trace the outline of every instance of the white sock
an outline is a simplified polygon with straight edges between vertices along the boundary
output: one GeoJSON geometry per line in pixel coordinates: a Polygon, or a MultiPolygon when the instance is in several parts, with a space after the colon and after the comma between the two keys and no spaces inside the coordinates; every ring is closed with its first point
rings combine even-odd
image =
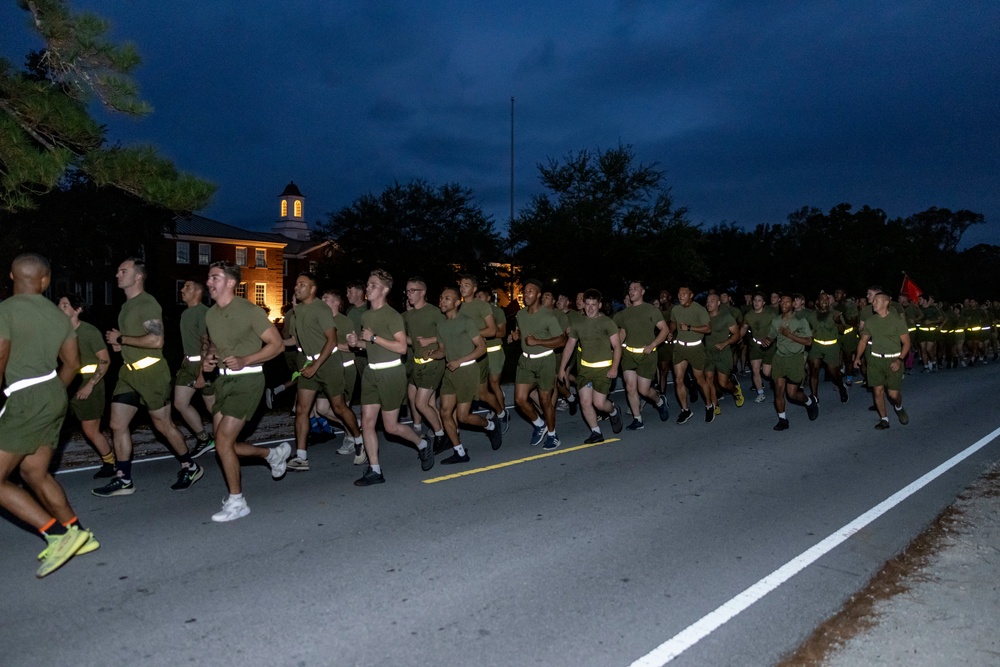
{"type": "Polygon", "coordinates": [[[438,430],[440,431],[435,431],[434,434],[437,437],[443,437],[445,434],[443,430],[438,430]]]}
{"type": "Polygon", "coordinates": [[[786,412],[779,412],[778,415],[779,419],[787,419],[787,415],[786,412]]]}
{"type": "Polygon", "coordinates": [[[453,448],[455,452],[458,456],[465,456],[466,453],[463,445],[459,444],[460,445],[455,445],[453,448]]]}
{"type": "Polygon", "coordinates": [[[538,417],[532,422],[533,426],[538,427],[540,428],[545,426],[545,422],[544,421],[541,417],[538,417]]]}
{"type": "Polygon", "coordinates": [[[277,395],[279,394],[285,389],[284,385],[279,385],[273,389],[272,392],[273,395],[277,395]]]}
{"type": "Polygon", "coordinates": [[[376,464],[370,466],[373,472],[377,474],[381,474],[381,468],[380,464],[376,464]]]}
{"type": "Polygon", "coordinates": [[[297,458],[299,458],[303,460],[307,460],[308,458],[307,450],[302,449],[298,449],[297,448],[296,453],[297,458]]]}
{"type": "Polygon", "coordinates": [[[495,429],[496,427],[494,421],[490,420],[487,420],[487,424],[485,428],[486,431],[491,431],[495,429]]]}
{"type": "Polygon", "coordinates": [[[245,499],[242,493],[237,493],[239,494],[229,494],[229,500],[233,501],[237,501],[245,499]]]}
{"type": "Polygon", "coordinates": [[[422,438],[419,443],[418,446],[418,450],[422,450],[427,448],[428,444],[426,440],[422,438]]]}

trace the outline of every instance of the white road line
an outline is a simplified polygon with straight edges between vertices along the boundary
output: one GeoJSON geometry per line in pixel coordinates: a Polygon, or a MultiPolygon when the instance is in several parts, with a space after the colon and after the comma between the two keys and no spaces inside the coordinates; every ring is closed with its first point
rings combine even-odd
{"type": "Polygon", "coordinates": [[[808,566],[832,550],[860,530],[950,469],[1000,436],[1000,427],[966,449],[946,461],[841,528],[697,621],[644,656],[631,663],[631,667],[657,667],[667,664],[808,566]]]}

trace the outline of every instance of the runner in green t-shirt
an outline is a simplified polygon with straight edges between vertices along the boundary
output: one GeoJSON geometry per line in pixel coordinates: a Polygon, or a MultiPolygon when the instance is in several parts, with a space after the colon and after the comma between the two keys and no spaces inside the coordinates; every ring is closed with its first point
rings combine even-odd
{"type": "Polygon", "coordinates": [[[80,353],[81,370],[70,387],[70,410],[79,421],[84,435],[100,456],[102,463],[94,478],[108,478],[115,475],[115,458],[111,446],[100,427],[102,418],[106,408],[106,398],[104,378],[110,368],[110,356],[103,337],[96,327],[79,319],[85,304],[78,294],[63,294],[58,300],[57,305],[68,317],[76,332],[80,353]]]}
{"type": "Polygon", "coordinates": [[[903,361],[910,348],[910,340],[905,321],[890,311],[890,296],[880,292],[872,297],[873,315],[868,317],[862,330],[856,354],[855,367],[860,367],[861,359],[865,355],[866,347],[868,352],[868,384],[873,390],[875,406],[880,418],[875,428],[879,430],[889,429],[889,425],[885,403],[885,397],[887,393],[901,425],[906,425],[909,421],[908,415],[902,404],[901,386],[903,371],[903,361]]]}
{"type": "Polygon", "coordinates": [[[509,428],[510,415],[506,408],[506,399],[501,384],[501,377],[506,361],[506,356],[503,343],[507,336],[507,322],[505,312],[495,302],[492,290],[479,288],[475,294],[476,298],[489,304],[492,310],[497,329],[495,336],[485,339],[489,369],[488,384],[489,391],[503,410],[500,415],[503,433],[509,428]]]}
{"type": "Polygon", "coordinates": [[[705,375],[710,393],[706,400],[706,405],[713,408],[715,415],[721,414],[721,407],[718,401],[717,387],[733,396],[737,408],[742,407],[745,400],[739,383],[733,379],[733,354],[730,348],[740,340],[740,327],[731,310],[727,308],[725,313],[719,295],[711,293],[706,298],[706,309],[710,317],[711,332],[705,337],[706,358],[705,375]]]}
{"type": "Polygon", "coordinates": [[[758,291],[753,294],[750,308],[744,315],[744,322],[741,333],[746,337],[748,350],[747,354],[752,374],[752,382],[757,394],[755,403],[761,403],[765,400],[764,383],[765,379],[770,380],[771,369],[774,353],[774,348],[763,349],[761,345],[769,330],[774,316],[769,309],[765,307],[765,299],[763,293],[758,291]]]}
{"type": "Polygon", "coordinates": [[[203,469],[192,461],[192,454],[172,419],[171,408],[171,375],[163,358],[164,328],[161,309],[155,298],[144,290],[147,271],[144,261],[130,257],[121,263],[116,273],[118,287],[125,292],[126,298],[118,319],[118,328],[106,332],[105,339],[114,352],[121,352],[123,363],[113,392],[109,424],[112,431],[116,460],[116,476],[107,485],[91,490],[99,498],[134,494],[131,470],[133,449],[130,426],[141,405],[147,409],[153,426],[162,436],[181,466],[172,490],[189,489],[203,474],[203,469]]]}
{"type": "Polygon", "coordinates": [[[661,421],[668,421],[669,413],[666,397],[651,386],[657,372],[657,358],[655,353],[658,346],[667,339],[669,328],[660,310],[652,304],[644,302],[645,288],[640,281],[631,281],[628,286],[629,306],[617,313],[613,319],[619,328],[620,339],[624,348],[621,367],[626,391],[626,398],[634,420],[626,427],[630,430],[639,430],[643,428],[641,399],[645,399],[657,408],[661,421]]]}
{"type": "Polygon", "coordinates": [[[256,412],[265,387],[262,364],[281,354],[284,347],[281,336],[260,307],[234,293],[241,280],[241,268],[232,262],[216,261],[210,265],[206,286],[215,303],[205,316],[209,344],[202,363],[205,372],[218,371],[220,376],[212,383],[216,388],[213,409],[213,428],[218,458],[229,494],[223,502],[221,510],[210,517],[216,522],[228,522],[245,516],[251,512],[242,493],[240,458],[263,458],[268,462],[274,480],[284,476],[291,445],[285,441],[273,449],[236,441],[246,423],[256,412]]]}
{"type": "Polygon", "coordinates": [[[499,417],[495,415],[488,419],[472,412],[472,403],[480,393],[479,371],[475,363],[486,351],[486,345],[475,322],[458,312],[461,302],[459,292],[453,288],[445,288],[440,295],[439,308],[445,319],[437,324],[437,346],[430,353],[433,358],[445,361],[447,366],[441,386],[441,415],[448,438],[453,449],[453,454],[440,462],[447,465],[469,462],[470,458],[461,441],[458,428],[459,423],[485,430],[493,451],[502,447],[502,429],[499,417]]]}
{"type": "Polygon", "coordinates": [[[205,382],[202,372],[202,354],[206,337],[205,318],[208,308],[203,302],[205,287],[200,281],[186,280],[181,289],[181,297],[186,306],[180,318],[180,332],[184,356],[176,373],[173,394],[173,404],[197,441],[192,449],[192,458],[196,458],[214,448],[214,443],[206,431],[200,412],[191,405],[194,394],[200,390],[207,409],[211,412],[214,397],[210,384],[205,382]]]}
{"type": "MultiPolygon", "coordinates": [[[[681,410],[677,420],[677,424],[684,424],[693,417],[688,402],[688,389],[685,383],[685,377],[689,366],[697,384],[707,401],[710,391],[704,375],[704,369],[706,356],[702,338],[711,331],[709,315],[703,306],[693,301],[694,294],[689,287],[683,286],[678,289],[678,304],[671,309],[669,339],[675,344],[673,352],[673,366],[675,382],[675,389],[681,410]]],[[[714,407],[708,406],[706,410],[706,421],[711,422],[714,418],[714,407]]]]}
{"type": "Polygon", "coordinates": [[[565,345],[566,333],[551,310],[541,307],[542,283],[535,279],[525,280],[522,297],[525,305],[516,315],[516,328],[512,335],[513,340],[521,341],[522,354],[519,359],[515,381],[515,403],[531,423],[533,428],[529,444],[534,447],[545,441],[544,450],[554,450],[561,444],[556,431],[556,412],[552,395],[558,370],[558,360],[553,351],[565,345]],[[529,397],[533,388],[537,388],[542,416],[529,397]]]}
{"type": "Polygon", "coordinates": [[[813,397],[818,401],[819,379],[821,371],[825,366],[827,378],[837,387],[841,403],[848,402],[848,394],[840,368],[840,350],[839,337],[844,325],[841,312],[831,309],[832,298],[828,293],[820,292],[811,322],[813,337],[813,342],[808,353],[808,366],[810,370],[809,382],[813,397]]]}
{"type": "Polygon", "coordinates": [[[35,575],[40,578],[52,573],[75,555],[95,550],[100,545],[90,532],[82,528],[62,488],[49,470],[67,405],[66,389],[81,367],[77,339],[69,319],[42,294],[49,287],[51,276],[48,261],[37,254],[21,254],[13,260],[10,273],[13,283],[13,295],[0,304],[0,376],[6,383],[7,400],[0,416],[0,507],[23,523],[36,529],[48,545],[38,558],[42,561],[35,575]],[[16,469],[34,495],[9,479],[16,469]]]}
{"type": "Polygon", "coordinates": [[[773,428],[777,431],[788,430],[789,422],[785,411],[787,398],[806,407],[809,420],[813,421],[818,417],[819,407],[817,402],[802,391],[801,386],[804,377],[805,349],[812,341],[812,332],[806,319],[795,317],[793,309],[793,299],[791,295],[785,294],[780,297],[779,304],[782,313],[773,319],[767,337],[761,342],[764,349],[775,344],[776,350],[772,366],[772,376],[775,391],[774,406],[778,416],[778,422],[773,428]]]}
{"type": "Polygon", "coordinates": [[[561,379],[566,380],[565,368],[578,344],[580,351],[577,379],[581,413],[591,432],[584,444],[594,444],[603,442],[604,438],[599,425],[596,410],[607,413],[614,433],[620,433],[623,426],[621,415],[615,404],[608,399],[608,394],[618,373],[618,367],[622,354],[622,349],[619,325],[601,312],[602,300],[600,292],[591,288],[584,293],[584,317],[575,319],[569,328],[568,338],[562,354],[559,374],[561,379]]]}
{"type": "Polygon", "coordinates": [[[412,411],[413,428],[419,435],[423,434],[422,418],[427,420],[432,434],[434,452],[438,453],[447,448],[447,440],[437,405],[438,391],[445,372],[444,362],[433,358],[431,354],[436,345],[437,326],[444,318],[439,309],[429,304],[426,299],[427,284],[422,278],[414,277],[407,281],[405,290],[408,308],[402,315],[405,324],[407,341],[412,353],[412,362],[408,360],[408,398],[412,411]]]}
{"type": "MultiPolygon", "coordinates": [[[[459,291],[462,301],[459,311],[471,319],[479,329],[484,340],[496,338],[498,329],[498,324],[490,304],[476,298],[475,293],[478,287],[478,280],[473,274],[462,275],[459,281],[459,291]]],[[[488,417],[495,415],[499,416],[502,422],[508,421],[510,416],[506,414],[504,403],[496,397],[489,387],[489,381],[490,369],[488,355],[484,354],[476,363],[480,373],[481,386],[479,399],[489,407],[488,417]]]]}
{"type": "Polygon", "coordinates": [[[394,435],[416,446],[423,471],[429,471],[434,465],[433,448],[411,428],[399,423],[399,409],[406,394],[406,373],[401,358],[407,350],[405,326],[402,316],[387,303],[387,296],[392,289],[393,279],[388,272],[378,269],[371,273],[365,287],[369,309],[363,313],[361,331],[348,335],[348,342],[352,347],[367,350],[368,363],[362,374],[361,402],[362,418],[362,432],[369,465],[362,477],[353,483],[357,486],[367,486],[384,482],[379,456],[379,442],[375,424],[380,416],[387,434],[394,435]]]}
{"type": "MultiPolygon", "coordinates": [[[[339,291],[332,289],[328,289],[323,292],[321,299],[330,309],[333,317],[340,357],[344,375],[344,400],[350,406],[358,375],[355,354],[347,342],[347,335],[354,330],[354,324],[341,310],[343,298],[339,291]]],[[[354,455],[354,465],[362,465],[367,463],[367,455],[364,450],[362,438],[346,438],[336,453],[340,455],[354,455]]],[[[321,396],[317,401],[317,413],[326,414],[330,402],[321,396]]]]}

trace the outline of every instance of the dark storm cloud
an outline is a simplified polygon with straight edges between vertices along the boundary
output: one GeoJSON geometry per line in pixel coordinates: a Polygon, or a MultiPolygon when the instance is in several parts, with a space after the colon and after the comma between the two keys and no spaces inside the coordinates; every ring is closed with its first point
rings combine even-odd
{"type": "MultiPolygon", "coordinates": [[[[208,216],[263,229],[273,221],[276,196],[291,178],[303,189],[311,220],[397,181],[419,178],[434,184],[453,182],[472,188],[487,212],[504,223],[509,215],[510,97],[515,97],[515,194],[518,208],[539,192],[536,165],[581,150],[632,144],[639,159],[665,169],[678,205],[688,206],[695,222],[778,222],[805,204],[826,209],[842,202],[882,207],[892,216],[908,215],[933,205],[982,211],[992,227],[971,232],[966,239],[1000,243],[1000,145],[994,119],[1000,104],[1000,49],[996,32],[1000,6],[992,2],[845,2],[581,2],[559,8],[528,3],[369,3],[273,2],[209,3],[181,0],[157,3],[92,1],[74,3],[111,19],[116,37],[135,41],[146,61],[137,78],[157,113],[139,122],[107,117],[113,139],[152,142],[181,166],[221,185],[208,216]]],[[[24,46],[5,38],[2,52],[20,63],[24,46]]],[[[9,2],[0,18],[22,19],[9,2]]]]}

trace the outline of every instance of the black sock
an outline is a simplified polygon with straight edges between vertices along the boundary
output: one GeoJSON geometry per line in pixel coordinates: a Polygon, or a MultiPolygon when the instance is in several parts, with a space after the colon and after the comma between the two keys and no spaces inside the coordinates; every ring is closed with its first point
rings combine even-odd
{"type": "Polygon", "coordinates": [[[131,481],[131,461],[122,461],[120,460],[116,462],[116,468],[119,473],[122,473],[118,476],[127,481],[131,481]]]}

